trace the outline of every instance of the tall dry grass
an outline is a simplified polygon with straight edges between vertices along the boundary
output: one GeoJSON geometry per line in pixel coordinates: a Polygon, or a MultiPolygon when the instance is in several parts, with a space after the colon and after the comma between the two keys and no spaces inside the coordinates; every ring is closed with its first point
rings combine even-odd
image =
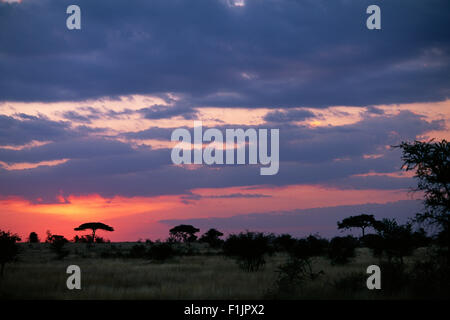
{"type": "MultiPolygon", "coordinates": [[[[101,253],[113,250],[126,252],[136,243],[116,243],[114,244],[97,244],[90,248],[85,244],[67,244],[70,255],[62,260],[56,260],[54,253],[50,251],[48,244],[21,244],[21,252],[16,262],[7,265],[4,278],[0,280],[0,298],[7,299],[232,299],[269,299],[278,298],[275,283],[278,276],[277,267],[286,261],[287,255],[279,253],[267,258],[267,263],[260,272],[245,272],[240,269],[233,259],[227,258],[203,246],[196,247],[197,254],[190,256],[179,256],[164,262],[154,262],[144,259],[116,258],[101,258],[101,253]],[[81,290],[68,290],[66,286],[66,267],[73,264],[81,267],[81,290]]],[[[377,293],[367,290],[365,283],[365,271],[368,265],[379,263],[377,259],[372,257],[368,249],[358,249],[356,258],[347,266],[331,265],[328,259],[320,257],[313,260],[313,267],[316,271],[323,270],[324,274],[317,279],[301,286],[294,296],[280,298],[327,299],[350,299],[359,298],[363,299],[386,298],[377,293]],[[361,290],[354,292],[347,292],[340,290],[336,283],[352,274],[361,277],[361,290]]],[[[402,298],[401,292],[397,298],[402,298]]]]}

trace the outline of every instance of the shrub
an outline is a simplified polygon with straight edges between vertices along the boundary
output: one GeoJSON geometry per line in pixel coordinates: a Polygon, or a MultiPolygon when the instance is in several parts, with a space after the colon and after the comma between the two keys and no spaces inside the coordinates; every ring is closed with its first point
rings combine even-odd
{"type": "Polygon", "coordinates": [[[223,243],[224,241],[219,237],[223,236],[223,233],[215,229],[210,229],[204,234],[200,237],[199,241],[202,242],[207,243],[213,248],[219,248],[223,243]]]}
{"type": "Polygon", "coordinates": [[[423,298],[430,299],[434,298],[441,299],[450,299],[450,293],[448,289],[450,288],[450,268],[446,262],[445,256],[441,256],[439,251],[438,251],[429,257],[420,261],[415,262],[411,270],[411,289],[415,298],[423,298]],[[439,256],[435,255],[439,254],[439,256]]]}
{"type": "Polygon", "coordinates": [[[381,257],[384,247],[384,241],[383,237],[377,234],[368,234],[361,238],[361,243],[365,246],[370,249],[375,257],[381,257]]]}
{"type": "Polygon", "coordinates": [[[0,275],[3,276],[4,272],[4,268],[5,264],[14,260],[19,250],[16,242],[21,240],[17,234],[13,234],[9,232],[1,231],[0,229],[0,262],[1,266],[0,275]]]}
{"type": "Polygon", "coordinates": [[[36,232],[32,232],[29,234],[28,241],[30,243],[40,243],[39,238],[36,232]]]}
{"type": "Polygon", "coordinates": [[[292,250],[296,243],[296,239],[294,239],[291,235],[287,234],[283,234],[274,238],[273,243],[274,247],[276,251],[283,251],[288,252],[292,250]]]}
{"type": "Polygon", "coordinates": [[[301,239],[297,240],[295,244],[289,252],[291,256],[302,258],[308,258],[316,256],[320,256],[327,252],[328,244],[328,240],[320,238],[319,236],[310,235],[306,238],[301,239]]]}
{"type": "Polygon", "coordinates": [[[328,251],[328,255],[331,260],[332,264],[345,264],[349,262],[349,260],[355,256],[355,250],[358,245],[358,241],[355,237],[351,236],[344,237],[334,237],[330,242],[328,251]]]}
{"type": "Polygon", "coordinates": [[[150,247],[148,251],[148,257],[151,259],[159,261],[163,261],[173,257],[176,253],[174,249],[171,244],[167,243],[159,242],[154,242],[150,247]]]}
{"type": "Polygon", "coordinates": [[[278,278],[276,284],[278,295],[285,296],[294,294],[297,289],[303,285],[306,281],[310,281],[314,280],[325,273],[321,270],[317,272],[313,271],[311,262],[309,258],[291,258],[286,263],[279,266],[276,272],[278,272],[278,278]]]}
{"type": "Polygon", "coordinates": [[[310,235],[307,238],[291,241],[292,238],[284,236],[283,239],[285,244],[287,244],[288,251],[290,258],[286,263],[279,266],[277,270],[278,274],[278,278],[276,282],[277,294],[284,298],[287,295],[291,295],[306,281],[314,280],[325,272],[321,270],[318,272],[314,272],[312,266],[311,258],[315,256],[321,256],[327,247],[328,241],[317,236],[310,235]]]}
{"type": "Polygon", "coordinates": [[[131,249],[128,255],[129,258],[146,258],[147,256],[147,249],[145,245],[143,244],[135,244],[131,249]]]}
{"type": "Polygon", "coordinates": [[[142,258],[149,259],[157,261],[163,261],[173,257],[177,252],[170,243],[161,242],[157,241],[149,245],[139,243],[133,246],[127,256],[129,258],[142,258]]]}
{"type": "Polygon", "coordinates": [[[51,235],[49,232],[48,235],[46,242],[50,243],[50,248],[55,254],[56,252],[56,258],[60,260],[67,256],[70,252],[64,248],[65,244],[69,242],[64,236],[60,235],[51,235]]]}
{"type": "Polygon", "coordinates": [[[411,281],[410,274],[407,273],[405,265],[403,263],[391,261],[392,262],[386,262],[381,264],[380,267],[382,276],[381,280],[382,286],[383,291],[388,294],[392,294],[405,289],[409,285],[411,281]]]}
{"type": "Polygon", "coordinates": [[[258,271],[265,263],[265,255],[271,253],[272,249],[270,245],[270,237],[263,234],[264,233],[247,232],[245,233],[241,233],[237,235],[230,235],[225,242],[223,248],[224,254],[235,258],[239,266],[244,270],[248,272],[258,271]]]}
{"type": "Polygon", "coordinates": [[[393,258],[403,264],[403,257],[411,255],[415,247],[415,243],[412,230],[412,224],[399,225],[395,219],[383,219],[382,221],[378,221],[376,225],[376,229],[378,233],[382,238],[382,249],[387,256],[390,262],[393,258]]]}

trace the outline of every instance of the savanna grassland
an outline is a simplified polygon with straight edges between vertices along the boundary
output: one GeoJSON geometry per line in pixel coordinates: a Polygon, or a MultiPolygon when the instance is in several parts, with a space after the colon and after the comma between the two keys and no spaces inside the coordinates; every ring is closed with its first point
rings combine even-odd
{"type": "MultiPolygon", "coordinates": [[[[308,279],[297,283],[294,289],[284,292],[276,280],[280,277],[279,267],[288,261],[288,254],[279,251],[266,256],[264,266],[255,272],[248,272],[239,267],[235,260],[222,254],[220,250],[211,248],[206,244],[176,244],[188,248],[188,254],[174,256],[163,261],[155,261],[151,259],[130,257],[133,247],[148,245],[135,243],[106,243],[100,244],[68,243],[66,247],[68,254],[64,258],[58,259],[48,243],[19,243],[20,249],[15,262],[7,264],[3,277],[0,281],[0,298],[7,299],[241,299],[402,299],[411,297],[409,291],[401,289],[394,292],[383,290],[368,290],[366,286],[366,269],[369,265],[381,263],[367,248],[357,248],[354,257],[345,265],[333,264],[325,256],[311,258],[311,268],[319,274],[316,279],[308,279]],[[81,290],[68,290],[66,286],[67,275],[66,268],[70,265],[78,265],[81,269],[81,290]]],[[[404,261],[406,267],[423,258],[427,251],[422,247],[404,261]]]]}

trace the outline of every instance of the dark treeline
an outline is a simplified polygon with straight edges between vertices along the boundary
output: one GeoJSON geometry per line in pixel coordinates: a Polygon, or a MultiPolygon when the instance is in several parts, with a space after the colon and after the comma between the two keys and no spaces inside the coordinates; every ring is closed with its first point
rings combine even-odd
{"type": "MultiPolygon", "coordinates": [[[[242,269],[246,271],[257,271],[264,266],[266,256],[278,252],[284,252],[295,258],[308,258],[316,256],[327,256],[333,264],[346,264],[354,257],[356,248],[366,247],[371,249],[374,255],[380,259],[385,258],[390,262],[394,261],[402,264],[404,257],[409,256],[419,247],[440,246],[442,233],[429,237],[422,227],[414,231],[412,222],[400,226],[395,219],[376,220],[373,215],[362,214],[357,216],[352,216],[337,223],[339,229],[362,228],[370,228],[375,232],[356,237],[349,235],[326,239],[314,234],[303,238],[295,238],[288,234],[275,235],[275,234],[248,231],[230,235],[223,240],[223,233],[216,229],[210,229],[198,238],[197,234],[200,230],[191,225],[179,225],[170,229],[168,238],[164,241],[158,240],[154,242],[150,240],[140,241],[127,252],[116,250],[114,245],[110,246],[111,250],[103,252],[103,257],[126,258],[146,258],[162,261],[178,255],[185,255],[200,254],[193,243],[204,243],[211,249],[208,254],[221,254],[234,258],[242,269]]],[[[62,259],[70,253],[65,247],[69,242],[78,243],[85,243],[89,248],[95,244],[110,243],[110,241],[97,236],[88,235],[76,236],[70,241],[61,235],[56,235],[48,231],[45,243],[50,244],[50,249],[55,252],[57,258],[62,259]]],[[[8,232],[1,231],[1,246],[2,250],[1,259],[2,264],[14,260],[14,256],[19,252],[16,242],[21,240],[18,236],[8,232]]],[[[28,243],[36,243],[40,240],[35,232],[31,232],[28,239],[28,243]]]]}
{"type": "MultiPolygon", "coordinates": [[[[423,228],[413,229],[412,223],[401,225],[394,219],[376,220],[373,215],[363,214],[356,216],[352,216],[337,223],[338,229],[361,228],[359,221],[372,221],[365,228],[365,234],[358,237],[350,235],[334,237],[330,239],[323,238],[316,234],[301,238],[296,238],[288,234],[277,235],[269,233],[247,231],[236,234],[231,234],[226,237],[218,229],[211,229],[198,237],[199,230],[191,225],[180,225],[171,229],[168,238],[163,241],[139,241],[125,250],[116,244],[103,240],[92,239],[91,235],[76,237],[70,241],[60,235],[54,235],[48,232],[45,242],[54,253],[55,259],[64,259],[71,253],[67,243],[85,244],[86,248],[101,248],[100,257],[106,259],[146,259],[160,264],[182,256],[197,255],[222,255],[236,261],[237,265],[245,272],[256,272],[263,270],[267,259],[276,253],[286,255],[285,263],[278,266],[278,277],[272,298],[284,298],[295,297],[295,291],[304,284],[315,280],[325,274],[325,270],[317,270],[314,266],[314,259],[322,257],[332,265],[346,265],[351,263],[355,257],[358,248],[369,248],[372,255],[377,258],[383,273],[384,289],[393,291],[403,289],[405,285],[413,285],[417,292],[428,290],[441,293],[440,288],[448,284],[445,268],[438,270],[442,266],[436,258],[442,250],[442,234],[428,235],[423,228]],[[411,266],[406,265],[405,258],[412,256],[417,248],[426,248],[433,252],[428,259],[422,260],[411,266]]],[[[13,261],[19,252],[16,242],[21,240],[16,235],[1,231],[0,238],[2,271],[5,263],[13,261]]],[[[353,287],[361,286],[366,276],[363,271],[335,284],[346,290],[353,287]]],[[[28,241],[31,245],[37,242],[35,237],[31,233],[28,241]]]]}

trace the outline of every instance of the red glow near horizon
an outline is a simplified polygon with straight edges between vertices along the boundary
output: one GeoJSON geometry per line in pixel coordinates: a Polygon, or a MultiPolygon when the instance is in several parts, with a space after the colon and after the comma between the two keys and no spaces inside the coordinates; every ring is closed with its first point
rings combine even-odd
{"type": "Polygon", "coordinates": [[[138,197],[128,198],[118,196],[110,199],[104,198],[97,194],[82,196],[70,196],[58,203],[46,204],[31,203],[24,199],[11,197],[0,201],[0,216],[2,223],[1,229],[8,230],[19,234],[25,240],[29,233],[35,231],[44,241],[46,231],[50,230],[53,234],[62,234],[71,240],[76,234],[83,235],[89,232],[77,232],[72,229],[82,223],[97,221],[107,223],[115,228],[114,232],[99,231],[98,235],[112,241],[135,241],[139,239],[165,239],[168,235],[169,225],[157,222],[161,220],[218,217],[227,217],[242,214],[284,211],[299,209],[370,203],[384,203],[401,200],[408,199],[408,192],[401,190],[342,190],[317,186],[294,185],[285,187],[275,188],[264,187],[248,189],[244,188],[202,189],[193,190],[194,194],[201,196],[199,200],[191,201],[184,203],[181,196],[138,197]],[[255,198],[229,198],[225,196],[234,194],[262,194],[271,197],[255,198]],[[212,197],[218,195],[224,196],[222,198],[212,197]]]}

